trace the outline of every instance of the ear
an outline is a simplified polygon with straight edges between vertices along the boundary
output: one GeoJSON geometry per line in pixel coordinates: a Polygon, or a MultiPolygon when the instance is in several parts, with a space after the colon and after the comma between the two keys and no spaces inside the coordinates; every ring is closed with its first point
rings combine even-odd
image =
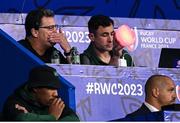
{"type": "Polygon", "coordinates": [[[94,37],[95,38],[93,33],[89,33],[88,35],[91,41],[94,41],[94,37]]]}
{"type": "Polygon", "coordinates": [[[158,97],[160,92],[159,93],[159,88],[153,88],[152,91],[152,96],[156,98],[158,97]]]}
{"type": "Polygon", "coordinates": [[[33,28],[32,27],[31,32],[32,36],[34,37],[38,37],[38,32],[39,34],[38,30],[37,30],[33,28]]]}

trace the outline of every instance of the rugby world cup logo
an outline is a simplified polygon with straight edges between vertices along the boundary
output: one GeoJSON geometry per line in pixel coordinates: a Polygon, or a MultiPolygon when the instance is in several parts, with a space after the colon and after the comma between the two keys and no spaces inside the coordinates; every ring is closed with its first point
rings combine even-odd
{"type": "Polygon", "coordinates": [[[176,93],[178,101],[180,101],[180,86],[178,85],[176,85],[176,93]]]}

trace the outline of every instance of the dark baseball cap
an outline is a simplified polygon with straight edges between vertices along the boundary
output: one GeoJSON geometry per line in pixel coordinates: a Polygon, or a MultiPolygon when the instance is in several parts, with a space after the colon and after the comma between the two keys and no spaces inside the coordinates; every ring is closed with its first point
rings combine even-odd
{"type": "Polygon", "coordinates": [[[37,88],[42,87],[54,89],[58,89],[60,88],[60,84],[59,75],[56,70],[56,69],[53,68],[49,66],[45,65],[40,65],[42,66],[38,66],[32,69],[29,74],[29,78],[27,82],[28,83],[28,87],[31,88],[37,88]]]}

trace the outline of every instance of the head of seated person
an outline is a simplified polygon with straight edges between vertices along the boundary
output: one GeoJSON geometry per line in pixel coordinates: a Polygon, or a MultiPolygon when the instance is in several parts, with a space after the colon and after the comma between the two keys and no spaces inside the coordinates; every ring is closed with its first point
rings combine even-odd
{"type": "Polygon", "coordinates": [[[25,39],[20,40],[19,43],[25,47],[26,48],[43,61],[47,63],[52,63],[55,61],[53,60],[54,54],[58,57],[57,58],[56,63],[63,63],[63,64],[67,63],[71,63],[71,61],[69,53],[71,49],[71,47],[66,38],[63,32],[63,31],[57,23],[55,22],[54,13],[52,10],[42,8],[38,8],[38,9],[33,10],[28,13],[25,20],[25,27],[26,35],[25,39]],[[64,55],[58,50],[54,47],[55,44],[59,45],[62,49],[63,50],[65,55],[64,55]]]}
{"type": "Polygon", "coordinates": [[[134,65],[131,57],[126,50],[123,49],[123,46],[119,45],[116,40],[115,35],[114,26],[114,22],[110,17],[103,15],[93,15],[88,22],[88,27],[89,33],[88,35],[91,41],[89,46],[80,56],[81,60],[81,64],[94,65],[109,65],[118,66],[119,64],[119,59],[123,57],[124,57],[127,63],[127,66],[132,66],[134,65]]]}
{"type": "Polygon", "coordinates": [[[44,65],[40,66],[38,66],[32,69],[29,74],[29,79],[21,86],[15,90],[13,94],[9,96],[4,105],[3,110],[3,116],[5,120],[12,121],[58,121],[56,120],[63,121],[79,121],[79,119],[75,112],[68,107],[61,98],[58,94],[58,89],[60,89],[60,84],[59,75],[55,69],[51,67],[44,65]]]}
{"type": "MultiPolygon", "coordinates": [[[[165,75],[151,75],[147,80],[145,86],[145,100],[144,102],[138,109],[131,113],[127,114],[125,118],[121,119],[116,119],[119,120],[130,120],[128,121],[138,120],[138,118],[147,117],[152,115],[153,117],[153,113],[157,113],[158,115],[159,111],[161,115],[162,111],[161,107],[174,104],[176,99],[175,84],[173,80],[169,77],[165,75]]],[[[152,120],[150,119],[149,119],[150,121],[152,120]]],[[[155,114],[154,116],[156,116],[155,114]]],[[[146,120],[148,120],[147,118],[146,120]]]]}

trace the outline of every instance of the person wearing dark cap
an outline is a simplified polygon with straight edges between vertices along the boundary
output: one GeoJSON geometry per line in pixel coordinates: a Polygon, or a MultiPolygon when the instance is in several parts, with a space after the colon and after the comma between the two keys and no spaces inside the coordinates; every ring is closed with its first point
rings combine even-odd
{"type": "Polygon", "coordinates": [[[66,106],[61,98],[58,97],[58,92],[56,90],[60,88],[60,84],[59,75],[55,69],[51,67],[44,65],[33,68],[30,72],[28,81],[26,82],[21,86],[17,89],[15,91],[11,96],[9,96],[4,105],[3,110],[3,116],[4,120],[13,121],[57,121],[55,120],[62,121],[79,121],[79,119],[77,115],[67,106],[66,106]]]}

